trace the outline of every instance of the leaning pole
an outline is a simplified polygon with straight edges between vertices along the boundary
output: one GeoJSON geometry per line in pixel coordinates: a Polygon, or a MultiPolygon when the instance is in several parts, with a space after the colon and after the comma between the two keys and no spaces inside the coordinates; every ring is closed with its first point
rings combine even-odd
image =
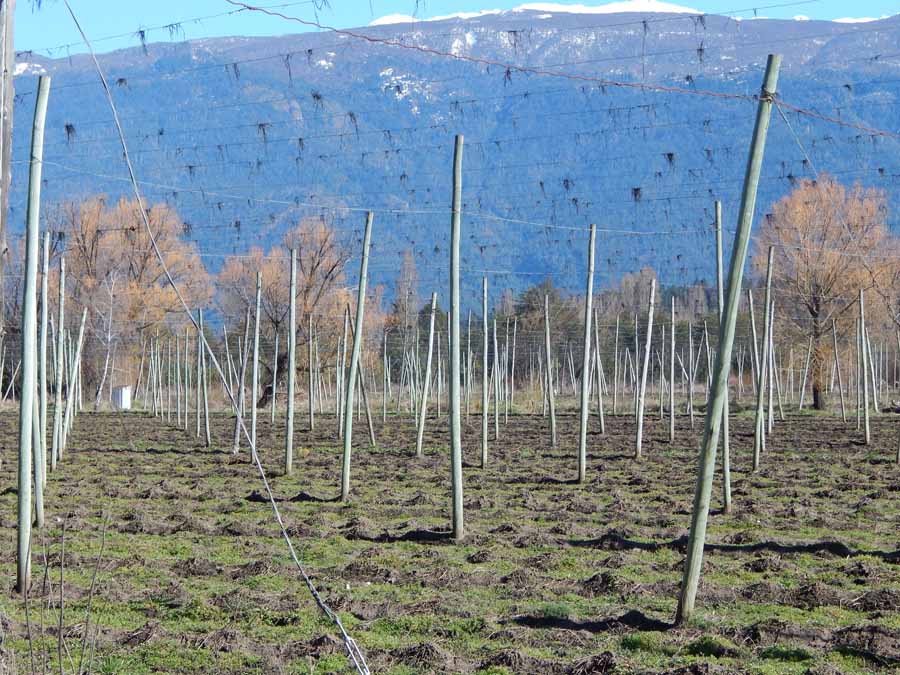
{"type": "MultiPolygon", "coordinates": [[[[21,327],[21,374],[19,424],[18,505],[17,591],[26,595],[30,582],[30,560],[32,513],[32,471],[34,467],[38,500],[42,497],[42,460],[32,463],[33,417],[35,410],[35,390],[37,371],[35,342],[37,331],[37,271],[39,250],[40,200],[44,131],[50,84],[49,76],[41,76],[39,80],[32,134],[26,225],[26,244],[21,327]]],[[[42,511],[42,501],[38,501],[38,509],[42,511]]]]}
{"type": "Polygon", "coordinates": [[[758,186],[771,111],[774,102],[781,59],[780,55],[769,55],[761,91],[742,192],[735,237],[728,274],[727,299],[719,333],[719,348],[716,355],[710,402],[707,408],[703,441],[699,455],[697,477],[685,563],[675,622],[679,624],[688,621],[693,615],[701,571],[718,441],[720,433],[729,366],[731,359],[744,268],[748,250],[758,186]]]}
{"type": "Polygon", "coordinates": [[[365,296],[367,281],[368,258],[369,254],[373,216],[373,212],[368,212],[366,222],[363,243],[358,287],[355,324],[356,328],[354,336],[345,395],[343,427],[343,450],[341,480],[341,501],[345,502],[349,499],[350,483],[350,472],[352,441],[353,409],[354,397],[363,336],[365,296]]]}

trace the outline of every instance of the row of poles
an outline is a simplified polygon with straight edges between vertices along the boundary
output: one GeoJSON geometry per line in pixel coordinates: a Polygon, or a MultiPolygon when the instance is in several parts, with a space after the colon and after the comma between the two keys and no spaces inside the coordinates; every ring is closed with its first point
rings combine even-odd
{"type": "MultiPolygon", "coordinates": [[[[780,56],[769,56],[761,93],[742,196],[727,285],[723,283],[721,252],[718,263],[719,337],[709,395],[703,441],[698,462],[698,473],[684,573],[676,620],[686,621],[693,612],[700,574],[719,437],[725,438],[725,473],[727,485],[727,414],[728,384],[743,273],[749,242],[764,146],[776,87],[780,56]]],[[[41,409],[34,404],[35,362],[36,308],[35,290],[38,235],[38,212],[43,126],[49,80],[41,78],[32,147],[22,331],[22,392],[20,412],[19,540],[20,591],[27,587],[27,551],[30,535],[30,514],[25,527],[21,515],[30,508],[30,468],[29,453],[33,411],[41,409]]],[[[450,460],[452,537],[459,542],[464,536],[461,414],[460,253],[463,137],[459,135],[454,145],[450,261],[450,460]]],[[[341,377],[343,403],[342,432],[341,501],[349,499],[354,399],[359,375],[369,254],[373,216],[370,212],[366,217],[354,322],[345,324],[353,333],[346,378],[341,377]]],[[[252,359],[248,358],[250,314],[248,309],[238,388],[242,392],[248,363],[252,363],[249,444],[255,454],[259,381],[260,279],[257,275],[256,302],[252,359]]],[[[291,471],[296,367],[296,253],[292,251],[288,364],[287,418],[285,441],[285,471],[291,471]]],[[[651,351],[655,290],[655,281],[651,285],[637,405],[636,457],[641,458],[643,419],[651,351]]],[[[583,360],[589,365],[592,357],[592,310],[595,227],[591,225],[589,263],[585,298],[583,360]]],[[[579,480],[586,479],[586,439],[591,367],[582,370],[578,462],[579,480]]],[[[545,296],[545,374],[551,424],[551,439],[556,439],[554,389],[550,334],[549,300],[545,296]]],[[[482,327],[484,360],[482,371],[482,465],[487,463],[488,368],[488,324],[485,310],[482,327]]],[[[198,323],[198,349],[196,391],[205,390],[202,373],[208,343],[198,323]]],[[[151,358],[155,405],[161,404],[158,387],[162,370],[158,345],[151,358]]],[[[231,384],[230,391],[237,432],[243,427],[244,406],[231,384]]],[[[674,339],[670,341],[670,408],[674,412],[674,339]]],[[[766,359],[770,351],[771,315],[766,318],[762,353],[757,359],[766,359]]],[[[757,428],[763,393],[765,360],[758,369],[757,428]]],[[[770,312],[771,265],[767,281],[766,312],[770,312]]],[[[860,327],[865,336],[864,310],[860,303],[860,327]]],[[[426,367],[425,384],[430,384],[430,356],[426,367]]],[[[419,411],[419,432],[425,408],[424,400],[419,411]]],[[[866,372],[866,355],[862,349],[862,373],[866,372]]],[[[721,233],[717,235],[717,250],[721,251],[721,233]]],[[[200,398],[194,401],[199,420],[200,398]]],[[[485,281],[482,294],[486,305],[487,286],[485,281]]],[[[208,427],[208,404],[203,405],[208,427]]],[[[79,336],[76,358],[83,338],[79,336]]],[[[57,363],[57,377],[63,369],[57,363]]],[[[721,214],[717,207],[717,225],[721,214]]]]}
{"type": "Polygon", "coordinates": [[[65,258],[59,260],[58,313],[55,325],[49,314],[49,263],[50,249],[49,232],[43,235],[42,256],[39,229],[44,126],[50,87],[50,77],[44,75],[39,79],[33,125],[26,220],[26,237],[20,348],[19,446],[17,487],[18,493],[17,516],[17,591],[25,593],[30,583],[30,555],[33,527],[42,528],[45,522],[43,495],[49,472],[55,471],[62,460],[75,419],[83,407],[82,360],[87,309],[83,309],[76,339],[65,327],[65,258]],[[53,427],[49,449],[47,439],[49,404],[48,379],[54,381],[53,427]],[[37,278],[39,256],[42,263],[39,303],[37,278]],[[48,352],[51,352],[52,371],[48,371],[48,352]]]}

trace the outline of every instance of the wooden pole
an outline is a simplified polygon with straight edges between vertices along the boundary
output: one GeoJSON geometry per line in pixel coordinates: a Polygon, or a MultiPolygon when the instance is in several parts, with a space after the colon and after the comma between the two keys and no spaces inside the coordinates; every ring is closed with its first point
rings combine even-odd
{"type": "Polygon", "coordinates": [[[317,377],[313,374],[318,372],[318,355],[316,350],[316,357],[314,360],[313,322],[312,311],[308,315],[308,376],[307,380],[308,388],[308,406],[309,430],[314,432],[315,426],[315,402],[317,398],[317,387],[316,383],[317,377]]]}
{"type": "Polygon", "coordinates": [[[203,346],[207,345],[203,332],[203,316],[202,309],[198,309],[198,319],[200,340],[201,344],[200,361],[200,371],[198,381],[198,387],[202,389],[202,398],[204,425],[204,447],[210,447],[211,441],[208,396],[208,374],[206,350],[203,346]]]}
{"type": "Polygon", "coordinates": [[[496,313],[493,319],[493,359],[494,381],[494,439],[499,440],[499,412],[501,392],[501,381],[500,362],[498,346],[497,332],[496,313]]]}
{"type": "MultiPolygon", "coordinates": [[[[723,509],[725,513],[730,513],[732,505],[730,466],[729,427],[729,391],[726,383],[724,396],[721,431],[722,435],[723,502],[723,509]]],[[[722,232],[722,206],[720,201],[715,201],[715,230],[717,277],[717,299],[718,317],[720,328],[723,320],[724,306],[724,278],[722,232]]],[[[728,363],[729,372],[732,364],[728,363]]]]}
{"type": "Polygon", "coordinates": [[[863,289],[859,290],[859,311],[861,366],[860,379],[862,388],[863,398],[863,410],[864,424],[865,444],[870,445],[871,441],[871,437],[869,413],[869,394],[868,371],[868,356],[866,346],[866,332],[865,319],[864,300],[863,289]]]}
{"type": "Polygon", "coordinates": [[[754,450],[753,459],[753,472],[759,471],[761,454],[765,449],[765,395],[769,369],[768,365],[769,357],[770,322],[769,318],[771,306],[771,285],[774,263],[774,247],[770,246],[768,252],[765,301],[764,331],[758,376],[757,403],[755,418],[754,450]]]}
{"type": "Polygon", "coordinates": [[[416,445],[416,457],[423,457],[423,447],[424,430],[427,413],[427,398],[429,389],[431,385],[431,377],[434,334],[435,315],[437,303],[437,293],[433,291],[431,299],[429,327],[428,346],[426,360],[425,378],[421,403],[419,411],[416,445]]]}
{"type": "Polygon", "coordinates": [[[481,468],[485,468],[487,464],[488,450],[488,427],[489,405],[489,396],[488,345],[489,336],[488,329],[488,285],[486,275],[482,281],[482,308],[483,312],[482,323],[482,434],[481,468]]]}
{"type": "Polygon", "coordinates": [[[245,410],[245,398],[244,393],[249,357],[249,344],[251,313],[250,307],[247,306],[245,316],[245,324],[243,344],[243,348],[241,352],[241,366],[240,375],[238,379],[238,391],[235,397],[237,404],[237,409],[235,419],[235,425],[233,434],[232,453],[237,455],[240,444],[240,433],[243,422],[245,410]]]}
{"type": "Polygon", "coordinates": [[[613,392],[613,414],[614,416],[618,414],[618,394],[619,372],[619,315],[617,314],[616,318],[614,342],[614,369],[613,392]]]}
{"type": "Polygon", "coordinates": [[[692,321],[688,322],[688,354],[689,358],[688,369],[688,402],[687,406],[689,417],[691,430],[694,428],[694,410],[693,403],[694,391],[693,387],[695,378],[695,362],[693,352],[693,328],[692,321]]]}
{"type": "MultiPolygon", "coordinates": [[[[290,264],[290,284],[289,288],[290,298],[288,324],[288,371],[285,438],[284,471],[286,475],[291,475],[293,464],[293,446],[296,385],[296,343],[297,339],[296,320],[296,310],[297,258],[296,249],[292,248],[290,264]]],[[[308,376],[310,403],[309,407],[310,419],[312,418],[312,337],[310,329],[308,336],[309,340],[308,349],[309,372],[308,376]]]]}
{"type": "Polygon", "coordinates": [[[353,408],[356,378],[362,344],[362,339],[364,323],[364,312],[369,250],[370,246],[373,217],[373,212],[367,212],[358,285],[355,325],[359,327],[354,336],[345,395],[343,427],[343,450],[341,480],[341,501],[345,502],[349,499],[350,483],[350,469],[352,442],[353,408]]]}
{"type": "Polygon", "coordinates": [[[19,424],[18,503],[17,591],[25,595],[30,584],[30,562],[32,515],[32,471],[36,472],[34,478],[39,511],[43,510],[42,502],[43,486],[42,470],[43,462],[37,447],[37,460],[32,468],[34,399],[38,367],[36,363],[37,313],[37,271],[39,251],[40,205],[44,128],[50,85],[49,76],[41,76],[39,80],[32,132],[26,221],[25,256],[21,326],[21,351],[22,373],[20,395],[19,424]]]}
{"type": "Polygon", "coordinates": [[[642,455],[642,441],[645,403],[648,372],[650,368],[650,362],[655,292],[655,277],[651,283],[648,307],[647,330],[645,339],[643,365],[641,369],[641,377],[637,413],[637,427],[635,451],[635,458],[640,459],[642,455]]]}
{"type": "MultiPolygon", "coordinates": [[[[460,329],[461,300],[460,295],[460,266],[461,210],[463,135],[457,135],[455,141],[453,169],[451,236],[450,289],[450,338],[451,342],[450,363],[450,426],[451,448],[452,531],[454,540],[461,541],[464,537],[462,453],[461,436],[460,363],[461,340],[460,329]]],[[[467,413],[469,387],[467,385],[467,413]]],[[[471,366],[467,364],[467,377],[471,366]]],[[[471,326],[471,312],[468,319],[471,326]]]]}
{"type": "Polygon", "coordinates": [[[544,303],[545,350],[546,362],[546,388],[549,405],[551,446],[555,448],[557,444],[557,435],[556,416],[555,399],[551,348],[550,327],[549,304],[549,295],[545,294],[544,303]]]}
{"type": "Polygon", "coordinates": [[[671,323],[670,356],[669,409],[669,442],[674,444],[675,438],[675,333],[676,329],[675,312],[675,298],[673,294],[671,301],[671,323]]]}
{"type": "Polygon", "coordinates": [[[509,381],[510,383],[510,391],[509,400],[510,408],[514,408],[515,390],[516,382],[515,377],[516,355],[517,333],[517,316],[513,316],[513,323],[512,352],[511,360],[509,381]]]}
{"type": "MultiPolygon", "coordinates": [[[[834,319],[832,319],[832,329],[835,358],[835,366],[838,382],[842,420],[846,425],[847,421],[844,392],[844,386],[840,366],[840,362],[836,329],[836,323],[834,319]]],[[[898,346],[900,346],[900,332],[898,332],[898,346]]]]}
{"type": "Polygon", "coordinates": [[[261,310],[261,274],[258,270],[256,277],[255,312],[253,346],[251,370],[252,374],[251,379],[251,394],[249,403],[251,414],[251,452],[257,451],[257,403],[259,392],[259,353],[261,310]]]}
{"type": "MultiPolygon", "coordinates": [[[[14,48],[14,18],[16,6],[15,0],[3,0],[0,4],[0,250],[7,251],[7,224],[11,183],[12,137],[14,102],[14,79],[16,55],[14,48]]],[[[5,331],[6,321],[5,293],[0,299],[0,335],[5,331]]],[[[6,255],[0,257],[0,288],[4,288],[6,255]]]]}
{"type": "Polygon", "coordinates": [[[606,430],[605,423],[603,393],[604,377],[601,349],[599,326],[599,320],[595,313],[594,320],[594,340],[595,364],[597,383],[597,403],[601,435],[605,435],[606,430]]]}
{"type": "Polygon", "coordinates": [[[336,391],[336,395],[338,410],[338,426],[339,438],[343,438],[344,422],[344,418],[352,412],[346,409],[344,404],[346,400],[346,390],[348,387],[348,382],[346,377],[347,355],[347,344],[349,340],[349,306],[344,313],[343,334],[339,350],[339,360],[338,377],[336,391]]]}
{"type": "Polygon", "coordinates": [[[760,374],[760,353],[758,343],[758,337],[755,316],[752,289],[747,288],[747,292],[752,344],[753,348],[751,352],[752,380],[753,381],[754,393],[758,393],[758,386],[760,374]]]}
{"type": "MultiPolygon", "coordinates": [[[[587,433],[589,417],[592,331],[591,327],[593,315],[592,308],[593,282],[595,258],[595,247],[596,225],[591,223],[589,239],[584,311],[583,361],[582,366],[580,412],[579,448],[578,461],[578,482],[583,482],[586,478],[587,433]]],[[[599,388],[600,381],[598,376],[597,384],[599,388]]]]}
{"type": "Polygon", "coordinates": [[[48,398],[47,384],[48,374],[47,370],[49,334],[48,330],[49,314],[48,291],[49,283],[49,263],[50,233],[45,231],[43,240],[42,259],[40,334],[38,372],[39,390],[39,435],[41,444],[42,488],[46,485],[46,481],[48,469],[47,434],[48,398]]]}
{"type": "Polygon", "coordinates": [[[803,411],[806,389],[807,381],[811,359],[813,340],[811,335],[808,342],[808,348],[801,380],[799,402],[799,410],[803,411]]]}
{"type": "Polygon", "coordinates": [[[771,110],[773,104],[781,58],[777,55],[770,55],[767,62],[765,78],[761,93],[741,199],[735,243],[733,247],[727,287],[727,299],[723,323],[720,329],[719,349],[717,353],[710,404],[707,408],[704,436],[698,463],[698,473],[683,577],[675,623],[680,624],[690,620],[694,611],[697,590],[699,586],[716,455],[716,449],[724,403],[724,395],[733,345],[740,291],[754,213],[758,185],[771,110]]]}
{"type": "Polygon", "coordinates": [[[274,349],[274,353],[272,383],[270,422],[274,426],[276,409],[278,364],[279,352],[279,336],[277,331],[275,332],[274,349]]]}
{"type": "MultiPolygon", "coordinates": [[[[183,389],[184,410],[183,423],[183,428],[186,433],[189,427],[190,409],[190,395],[191,379],[190,356],[190,330],[186,326],[184,336],[183,370],[184,374],[183,389]]],[[[151,344],[151,357],[153,353],[151,344]]],[[[154,359],[150,358],[152,363],[154,359]]]]}

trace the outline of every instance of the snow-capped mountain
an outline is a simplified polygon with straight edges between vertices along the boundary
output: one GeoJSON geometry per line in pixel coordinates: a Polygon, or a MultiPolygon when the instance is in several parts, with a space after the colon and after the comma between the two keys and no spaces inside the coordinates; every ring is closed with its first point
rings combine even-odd
{"type": "MultiPolygon", "coordinates": [[[[778,51],[784,58],[778,93],[790,106],[774,114],[759,200],[760,213],[801,178],[824,172],[885,190],[897,218],[900,146],[896,137],[879,135],[872,129],[900,133],[900,16],[858,23],[707,16],[686,7],[648,0],[637,0],[596,8],[530,2],[513,10],[411,21],[411,17],[384,18],[348,34],[325,32],[266,38],[228,38],[142,45],[102,56],[147,198],[176,206],[215,267],[221,255],[277,241],[288,224],[302,217],[323,216],[353,239],[366,209],[376,209],[374,276],[389,282],[404,248],[417,253],[423,287],[445,283],[453,135],[465,134],[466,284],[474,294],[483,269],[510,273],[494,276],[493,289],[531,285],[549,272],[561,286],[580,289],[584,265],[584,228],[593,221],[601,227],[598,247],[601,276],[608,281],[648,263],[655,265],[664,283],[687,283],[712,273],[712,200],[722,199],[729,227],[737,208],[749,137],[766,55],[778,51]],[[797,114],[798,107],[820,116],[797,114]]],[[[108,108],[87,56],[50,60],[22,54],[17,85],[15,160],[26,160],[34,76],[44,70],[54,75],[45,151],[46,203],[92,193],[127,194],[128,188],[108,108]]],[[[24,217],[24,167],[16,164],[13,222],[24,217]]]]}

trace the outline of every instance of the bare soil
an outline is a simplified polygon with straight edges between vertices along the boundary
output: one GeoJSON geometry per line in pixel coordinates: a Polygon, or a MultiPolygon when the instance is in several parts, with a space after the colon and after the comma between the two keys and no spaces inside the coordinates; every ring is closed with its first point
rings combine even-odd
{"type": "MultiPolygon", "coordinates": [[[[633,460],[634,419],[608,415],[606,436],[592,423],[587,483],[576,484],[577,417],[561,415],[558,447],[550,448],[546,418],[513,414],[491,441],[488,467],[480,469],[480,418],[473,415],[464,423],[466,541],[458,545],[448,539],[450,499],[446,417],[428,421],[425,458],[414,457],[415,431],[409,416],[375,420],[379,447],[370,449],[364,418],[355,423],[351,503],[339,504],[340,454],[334,417],[319,416],[314,433],[298,414],[294,475],[282,476],[283,416],[270,426],[268,411],[260,415],[260,451],[291,538],[326,602],[337,612],[364,652],[374,673],[405,673],[869,673],[900,668],[900,467],[892,463],[900,418],[882,416],[873,421],[873,446],[865,447],[857,430],[829,417],[793,416],[777,424],[758,474],[751,473],[752,419],[735,415],[731,424],[734,510],[721,513],[721,482],[716,485],[697,620],[687,628],[671,626],[680,581],[702,424],[680,417],[674,446],[655,410],[648,414],[643,460],[633,460]]],[[[204,448],[194,434],[146,414],[83,413],[76,421],[69,452],[46,486],[47,527],[35,532],[33,584],[28,605],[15,593],[16,415],[0,414],[0,555],[4,584],[0,600],[3,659],[11,671],[57,670],[60,566],[63,561],[65,672],[75,672],[105,516],[109,528],[89,622],[99,629],[91,668],[94,673],[344,673],[350,669],[334,626],[318,611],[290,558],[247,450],[231,456],[232,418],[215,415],[212,448],[204,448]]]]}

